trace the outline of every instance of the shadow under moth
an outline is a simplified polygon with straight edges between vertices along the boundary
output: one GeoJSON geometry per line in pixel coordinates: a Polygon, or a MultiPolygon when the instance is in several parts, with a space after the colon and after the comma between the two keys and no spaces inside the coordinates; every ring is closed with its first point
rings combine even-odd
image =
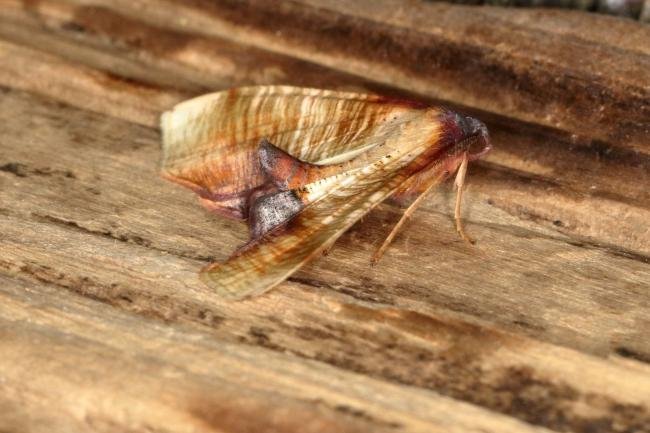
{"type": "Polygon", "coordinates": [[[430,190],[455,172],[457,191],[455,213],[456,227],[461,237],[469,241],[460,220],[460,203],[468,162],[483,156],[491,148],[486,127],[480,121],[442,108],[374,95],[284,86],[255,86],[233,89],[206,95],[181,103],[162,115],[161,122],[163,144],[162,173],[164,177],[192,189],[207,209],[220,215],[249,222],[250,240],[223,263],[214,263],[201,270],[201,279],[222,297],[236,299],[262,294],[284,280],[310,259],[326,251],[345,231],[377,205],[389,197],[408,208],[372,259],[378,260],[401,226],[430,190]]]}

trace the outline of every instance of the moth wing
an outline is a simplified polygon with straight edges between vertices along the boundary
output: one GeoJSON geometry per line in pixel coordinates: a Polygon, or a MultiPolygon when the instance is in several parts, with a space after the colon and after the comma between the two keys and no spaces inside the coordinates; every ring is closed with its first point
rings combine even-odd
{"type": "Polygon", "coordinates": [[[224,214],[238,218],[245,218],[248,194],[266,181],[258,165],[257,152],[261,139],[267,139],[279,148],[302,161],[321,165],[346,161],[375,146],[397,132],[401,124],[409,120],[420,107],[414,104],[388,100],[381,96],[286,86],[252,86],[209,94],[180,103],[161,117],[162,142],[162,175],[193,190],[202,197],[212,210],[217,211],[222,208],[224,214]]]}
{"type": "Polygon", "coordinates": [[[223,297],[231,299],[240,299],[261,294],[269,290],[284,280],[305,263],[332,245],[347,229],[388,196],[404,181],[404,177],[398,175],[388,176],[381,182],[360,180],[354,184],[339,188],[307,207],[285,225],[280,227],[253,241],[224,263],[215,263],[205,268],[201,273],[201,279],[223,297]]]}

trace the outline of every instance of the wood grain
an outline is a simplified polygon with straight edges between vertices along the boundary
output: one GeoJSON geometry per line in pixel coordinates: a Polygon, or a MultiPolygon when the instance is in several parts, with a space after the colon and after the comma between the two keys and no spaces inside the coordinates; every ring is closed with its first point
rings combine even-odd
{"type": "MultiPolygon", "coordinates": [[[[210,90],[241,84],[285,83],[401,94],[430,101],[435,92],[422,89],[418,80],[393,82],[398,89],[386,87],[392,69],[361,58],[353,68],[329,61],[327,45],[307,57],[295,40],[257,28],[244,46],[242,24],[224,23],[220,2],[210,10],[178,3],[173,8],[143,9],[149,1],[122,3],[4,0],[0,14],[0,353],[0,431],[260,431],[519,431],[644,432],[650,424],[650,294],[649,163],[642,138],[620,143],[610,131],[628,128],[615,122],[573,130],[582,118],[545,93],[563,124],[552,128],[542,109],[516,111],[501,100],[477,102],[435,74],[427,78],[430,88],[449,87],[452,100],[488,122],[496,150],[485,163],[470,168],[465,214],[468,232],[479,240],[473,248],[463,243],[453,231],[453,195],[448,185],[419,210],[377,267],[369,267],[370,256],[399,217],[399,209],[385,204],[341,238],[331,252],[261,299],[225,304],[199,282],[195,273],[206,263],[226,258],[246,237],[244,225],[207,214],[186,191],[159,179],[158,114],[180,100],[210,90]],[[173,16],[210,24],[189,29],[169,18],[173,16]]],[[[630,64],[645,61],[647,53],[630,25],[615,20],[611,25],[621,34],[619,54],[630,64]]],[[[573,14],[559,14],[570,44],[598,44],[598,30],[573,14]]],[[[497,17],[540,37],[559,30],[560,23],[533,22],[538,12],[515,11],[497,17]]],[[[286,3],[277,11],[339,10],[341,22],[363,13],[338,3],[286,3]]],[[[417,24],[410,12],[396,18],[378,14],[389,2],[381,2],[372,19],[406,31],[417,24]]],[[[606,86],[623,104],[634,77],[617,78],[606,86]]],[[[471,19],[497,14],[492,8],[481,8],[471,19]]],[[[580,76],[585,84],[596,74],[586,66],[580,76]]],[[[451,38],[446,26],[439,37],[451,38]]]]}

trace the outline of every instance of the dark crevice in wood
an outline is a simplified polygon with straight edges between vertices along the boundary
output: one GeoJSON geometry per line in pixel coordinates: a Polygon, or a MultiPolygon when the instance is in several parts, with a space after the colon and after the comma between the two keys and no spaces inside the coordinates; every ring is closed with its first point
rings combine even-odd
{"type": "Polygon", "coordinates": [[[572,197],[597,197],[604,198],[624,204],[646,209],[650,209],[650,202],[645,199],[609,191],[591,190],[584,184],[580,189],[576,184],[569,181],[569,179],[553,178],[523,171],[496,163],[478,160],[473,164],[473,175],[483,176],[493,178],[506,180],[509,182],[525,185],[534,185],[541,189],[552,190],[555,192],[572,197]],[[485,169],[485,173],[481,172],[485,169]]]}
{"type": "Polygon", "coordinates": [[[18,177],[27,177],[31,175],[42,176],[63,176],[74,180],[77,176],[71,170],[57,170],[49,167],[39,168],[33,168],[25,164],[17,162],[11,162],[0,166],[0,171],[8,172],[18,177]]]}
{"type": "Polygon", "coordinates": [[[11,163],[7,163],[1,166],[0,167],[0,171],[4,171],[5,172],[10,173],[18,177],[26,177],[27,175],[25,172],[23,164],[13,162],[11,163]]]}
{"type": "Polygon", "coordinates": [[[611,255],[624,258],[638,261],[644,263],[650,263],[650,256],[644,255],[630,251],[622,249],[618,247],[612,246],[605,246],[594,244],[590,246],[592,246],[604,250],[611,255]]]}
{"type": "MultiPolygon", "coordinates": [[[[294,275],[286,279],[288,281],[316,288],[329,290],[343,294],[360,301],[384,305],[394,305],[394,302],[391,296],[385,295],[381,295],[382,292],[381,287],[378,283],[373,281],[372,286],[372,291],[368,291],[363,283],[355,286],[348,285],[335,287],[323,281],[312,278],[307,278],[294,275]]],[[[370,261],[367,265],[370,266],[370,261]]]]}
{"type": "Polygon", "coordinates": [[[628,251],[612,245],[605,245],[588,241],[589,240],[570,240],[566,242],[573,246],[586,249],[599,250],[616,257],[619,257],[644,263],[650,263],[650,256],[637,253],[632,251],[628,251]]]}
{"type": "Polygon", "coordinates": [[[199,304],[184,302],[180,303],[164,295],[156,295],[141,291],[137,288],[125,287],[116,283],[106,285],[98,282],[87,276],[69,276],[43,264],[34,263],[14,264],[0,259],[0,273],[11,275],[20,275],[24,278],[55,286],[86,298],[131,312],[150,319],[159,320],[165,323],[178,322],[195,322],[216,329],[227,319],[199,304]]]}
{"type": "MultiPolygon", "coordinates": [[[[511,227],[497,224],[489,224],[477,222],[475,224],[480,226],[489,227],[494,230],[517,235],[522,237],[543,239],[566,243],[570,245],[584,249],[602,251],[615,257],[619,257],[644,263],[650,263],[650,256],[624,249],[619,246],[600,243],[572,234],[567,233],[566,236],[571,236],[566,238],[543,235],[535,231],[519,228],[515,230],[511,227]],[[529,235],[522,235],[527,232],[529,235]]],[[[551,222],[543,217],[529,212],[523,212],[516,215],[519,216],[524,216],[534,221],[544,221],[551,222]]],[[[555,221],[552,221],[556,226],[555,221]]]]}
{"type": "Polygon", "coordinates": [[[496,131],[510,134],[516,136],[523,136],[543,143],[551,150],[567,149],[574,153],[590,157],[595,155],[600,161],[632,167],[650,167],[650,152],[644,153],[614,145],[608,142],[591,137],[587,135],[582,136],[576,135],[561,129],[537,123],[529,122],[499,113],[489,112],[460,106],[460,111],[465,111],[484,121],[491,131],[496,131]]]}
{"type": "Polygon", "coordinates": [[[36,221],[50,223],[70,229],[74,230],[78,232],[112,239],[145,247],[153,250],[183,258],[204,262],[213,262],[216,258],[212,256],[204,256],[177,251],[163,249],[153,245],[153,242],[138,235],[125,233],[116,233],[110,230],[97,230],[87,228],[74,221],[48,215],[32,214],[32,216],[36,221]]]}
{"type": "Polygon", "coordinates": [[[622,346],[614,349],[615,353],[622,357],[628,358],[643,363],[650,364],[650,355],[640,353],[634,350],[622,346]]]}
{"type": "Polygon", "coordinates": [[[624,357],[622,358],[627,358],[632,359],[639,362],[643,362],[645,364],[650,364],[650,355],[644,354],[645,353],[640,353],[636,351],[623,346],[614,349],[617,355],[624,357]]]}
{"type": "Polygon", "coordinates": [[[391,429],[399,430],[405,427],[398,423],[393,423],[380,420],[370,415],[366,412],[348,405],[337,405],[333,407],[327,405],[323,402],[320,403],[326,407],[331,408],[337,412],[357,418],[367,422],[371,422],[373,425],[377,425],[391,429]]]}

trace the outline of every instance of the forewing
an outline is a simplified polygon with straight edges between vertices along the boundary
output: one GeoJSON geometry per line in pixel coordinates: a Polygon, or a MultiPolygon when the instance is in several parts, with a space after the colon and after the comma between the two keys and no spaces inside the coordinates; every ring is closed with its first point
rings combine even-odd
{"type": "Polygon", "coordinates": [[[305,162],[320,164],[329,164],[348,160],[382,142],[398,131],[401,125],[421,113],[414,104],[392,101],[373,95],[281,86],[257,86],[233,89],[202,96],[179,104],[160,118],[163,140],[162,172],[164,176],[193,189],[205,199],[229,200],[245,194],[265,181],[256,157],[260,141],[265,138],[281,149],[305,162]]]}
{"type": "Polygon", "coordinates": [[[222,264],[215,263],[204,269],[201,274],[202,280],[224,298],[237,299],[258,295],[274,287],[285,279],[306,262],[330,246],[342,234],[359,219],[387,197],[404,181],[405,177],[401,175],[386,176],[381,183],[367,178],[339,188],[312,204],[291,220],[286,226],[280,227],[245,247],[237,254],[222,264]]]}

